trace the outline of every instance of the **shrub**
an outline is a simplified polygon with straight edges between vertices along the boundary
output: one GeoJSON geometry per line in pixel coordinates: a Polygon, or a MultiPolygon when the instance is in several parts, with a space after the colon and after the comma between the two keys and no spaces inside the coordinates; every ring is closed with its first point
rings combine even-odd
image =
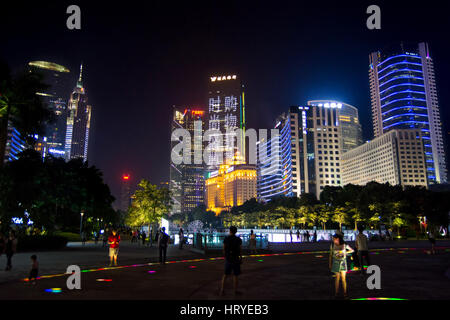
{"type": "Polygon", "coordinates": [[[34,235],[32,236],[23,236],[18,238],[17,251],[22,252],[38,250],[54,250],[61,249],[65,247],[68,241],[66,237],[61,236],[47,235],[43,236],[39,235],[34,235]]]}

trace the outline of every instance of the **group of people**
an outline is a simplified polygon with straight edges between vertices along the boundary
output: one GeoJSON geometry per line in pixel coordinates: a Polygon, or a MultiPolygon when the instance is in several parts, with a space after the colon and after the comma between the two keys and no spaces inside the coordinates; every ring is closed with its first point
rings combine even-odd
{"type": "MultiPolygon", "coordinates": [[[[167,248],[169,243],[170,236],[165,232],[165,227],[163,227],[156,233],[155,242],[157,242],[157,247],[159,251],[159,262],[164,265],[166,261],[167,252],[167,248]]],[[[108,238],[109,250],[110,266],[117,266],[117,262],[119,251],[119,245],[121,240],[117,230],[112,230],[111,234],[108,238]]],[[[141,232],[141,237],[143,240],[143,244],[145,244],[145,238],[146,240],[145,232],[141,232]]],[[[137,235],[133,231],[132,242],[134,242],[137,240],[134,240],[137,235]]],[[[151,235],[149,239],[152,239],[151,235]]],[[[150,236],[152,233],[150,231],[150,236]]]]}

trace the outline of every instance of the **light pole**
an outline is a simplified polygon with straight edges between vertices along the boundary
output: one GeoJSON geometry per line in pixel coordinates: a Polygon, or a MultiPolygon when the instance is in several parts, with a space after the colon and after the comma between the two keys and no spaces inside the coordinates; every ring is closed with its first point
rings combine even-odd
{"type": "Polygon", "coordinates": [[[82,223],[84,212],[81,212],[80,215],[80,237],[82,233],[82,223]]]}

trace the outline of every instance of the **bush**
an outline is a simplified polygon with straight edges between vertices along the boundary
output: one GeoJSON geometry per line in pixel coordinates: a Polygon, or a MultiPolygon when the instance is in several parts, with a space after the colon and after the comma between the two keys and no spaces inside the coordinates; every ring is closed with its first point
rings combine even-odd
{"type": "Polygon", "coordinates": [[[68,238],[66,239],[70,242],[80,242],[81,240],[80,234],[79,233],[67,232],[57,231],[53,233],[53,236],[58,236],[68,238]]]}
{"type": "Polygon", "coordinates": [[[22,252],[40,250],[55,250],[65,248],[68,241],[67,237],[50,235],[45,236],[37,235],[32,236],[24,236],[18,238],[17,251],[22,252]]]}

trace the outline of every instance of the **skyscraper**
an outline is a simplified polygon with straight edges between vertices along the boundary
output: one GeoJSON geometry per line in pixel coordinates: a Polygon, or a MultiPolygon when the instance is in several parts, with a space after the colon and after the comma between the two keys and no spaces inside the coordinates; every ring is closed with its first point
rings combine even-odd
{"type": "Polygon", "coordinates": [[[341,147],[342,152],[344,153],[363,144],[362,132],[362,128],[359,120],[358,109],[355,107],[346,103],[333,100],[313,100],[306,103],[310,106],[322,106],[328,103],[328,105],[333,105],[331,104],[342,106],[338,110],[339,114],[338,119],[339,125],[342,132],[341,147]]]}
{"type": "MultiPolygon", "coordinates": [[[[172,125],[172,132],[177,129],[185,129],[189,133],[191,140],[191,150],[189,154],[192,163],[183,163],[177,164],[171,161],[169,189],[172,193],[173,206],[172,207],[172,214],[177,213],[186,213],[191,211],[199,205],[204,203],[204,165],[202,161],[196,163],[194,156],[194,149],[203,150],[203,144],[202,138],[203,134],[203,121],[205,113],[203,110],[187,108],[174,107],[172,125]]],[[[181,141],[171,141],[172,148],[181,141]]]]}
{"type": "Polygon", "coordinates": [[[69,92],[69,69],[61,65],[55,63],[44,61],[33,61],[28,63],[30,72],[41,73],[44,77],[44,82],[50,87],[44,92],[37,92],[36,94],[41,96],[44,102],[55,115],[55,122],[47,124],[44,135],[37,138],[35,149],[41,153],[44,158],[48,153],[56,157],[65,157],[65,144],[67,113],[67,101],[69,92]]]}
{"type": "Polygon", "coordinates": [[[88,148],[89,134],[91,115],[91,107],[88,103],[88,99],[82,82],[82,75],[83,67],[81,64],[79,78],[75,87],[70,97],[69,102],[67,122],[67,129],[65,143],[65,151],[67,160],[78,158],[82,158],[84,162],[88,160],[88,148]]]}
{"type": "Polygon", "coordinates": [[[18,159],[18,154],[26,149],[26,144],[23,138],[19,132],[13,127],[11,122],[9,121],[8,120],[7,137],[5,149],[5,158],[1,160],[5,162],[16,160],[18,159]]]}
{"type": "Polygon", "coordinates": [[[238,150],[237,137],[231,130],[242,129],[240,154],[245,157],[245,143],[244,139],[245,131],[245,96],[241,82],[237,75],[224,75],[220,76],[214,76],[210,77],[208,89],[208,114],[207,118],[206,129],[213,130],[219,130],[220,134],[213,135],[213,139],[217,144],[211,150],[210,157],[206,160],[210,171],[218,169],[219,165],[225,163],[226,159],[232,160],[238,150]]]}
{"type": "Polygon", "coordinates": [[[447,169],[442,134],[442,130],[433,63],[427,43],[420,43],[411,47],[403,45],[383,52],[372,52],[369,57],[370,65],[369,72],[373,125],[375,137],[380,137],[383,133],[396,129],[412,129],[416,128],[421,130],[424,143],[427,168],[427,179],[429,184],[443,183],[447,182],[447,169]]]}
{"type": "Polygon", "coordinates": [[[293,195],[292,191],[293,187],[292,174],[291,126],[288,114],[282,114],[276,121],[275,129],[279,129],[279,134],[258,142],[257,183],[257,196],[259,201],[267,202],[278,196],[289,196],[293,195]]]}
{"type": "Polygon", "coordinates": [[[131,203],[131,178],[129,174],[123,174],[122,177],[121,187],[120,202],[119,207],[122,212],[127,212],[129,207],[131,203]]]}

